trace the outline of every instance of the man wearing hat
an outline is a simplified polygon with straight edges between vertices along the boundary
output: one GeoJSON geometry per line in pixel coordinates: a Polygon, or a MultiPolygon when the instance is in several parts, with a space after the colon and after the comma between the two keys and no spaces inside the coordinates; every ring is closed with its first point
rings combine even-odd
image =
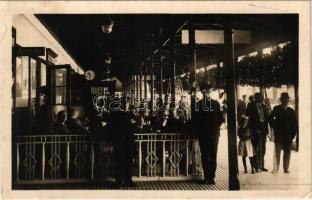
{"type": "Polygon", "coordinates": [[[281,150],[285,151],[284,152],[283,157],[283,168],[285,173],[288,173],[291,151],[291,146],[292,142],[298,131],[298,126],[296,117],[295,112],[292,108],[288,107],[289,97],[288,93],[282,92],[280,98],[281,104],[274,107],[269,119],[270,124],[274,130],[274,136],[276,163],[276,167],[273,171],[273,174],[277,172],[279,167],[281,150]]]}
{"type": "Polygon", "coordinates": [[[220,133],[220,126],[223,121],[223,117],[219,102],[216,101],[211,98],[212,87],[208,84],[203,84],[199,87],[203,95],[203,99],[196,103],[195,104],[193,120],[193,129],[198,138],[201,152],[202,164],[204,175],[204,184],[215,184],[215,181],[214,181],[217,164],[217,151],[220,133]]]}

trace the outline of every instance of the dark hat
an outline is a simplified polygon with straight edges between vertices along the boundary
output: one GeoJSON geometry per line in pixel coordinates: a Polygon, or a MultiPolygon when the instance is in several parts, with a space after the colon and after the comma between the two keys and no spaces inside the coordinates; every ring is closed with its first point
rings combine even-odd
{"type": "Polygon", "coordinates": [[[282,92],[280,98],[281,99],[289,98],[288,99],[290,98],[288,93],[286,92],[282,92]]]}
{"type": "Polygon", "coordinates": [[[213,87],[209,84],[205,83],[200,85],[200,88],[201,92],[203,90],[208,90],[212,88],[213,87]]]}

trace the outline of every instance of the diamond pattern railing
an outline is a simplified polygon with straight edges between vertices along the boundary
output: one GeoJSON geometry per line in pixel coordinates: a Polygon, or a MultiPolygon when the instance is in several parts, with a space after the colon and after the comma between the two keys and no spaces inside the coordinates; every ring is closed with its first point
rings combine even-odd
{"type": "Polygon", "coordinates": [[[24,165],[28,171],[32,170],[35,166],[37,162],[33,155],[34,154],[29,153],[28,154],[24,160],[23,163],[24,165]]]}
{"type": "Polygon", "coordinates": [[[55,152],[52,156],[50,160],[49,161],[50,167],[51,165],[52,170],[57,171],[62,163],[63,162],[59,155],[55,152]]]}
{"type": "MultiPolygon", "coordinates": [[[[74,179],[97,179],[101,180],[114,177],[114,164],[113,149],[110,141],[104,136],[80,135],[38,135],[34,136],[28,136],[16,137],[15,143],[16,147],[16,155],[14,161],[15,169],[15,181],[25,180],[58,181],[56,180],[64,181],[74,179]]],[[[201,175],[199,150],[196,138],[190,136],[170,133],[166,134],[146,134],[135,134],[135,141],[138,153],[134,159],[134,165],[133,174],[139,178],[172,177],[187,177],[195,175],[201,175]]]]}
{"type": "Polygon", "coordinates": [[[154,151],[152,151],[148,153],[148,155],[145,160],[146,160],[147,163],[150,168],[154,168],[158,160],[158,159],[154,151]]]}
{"type": "Polygon", "coordinates": [[[76,168],[79,170],[83,169],[85,166],[87,161],[86,158],[85,154],[81,152],[77,153],[77,154],[74,159],[73,162],[76,168]]]}
{"type": "Polygon", "coordinates": [[[175,151],[174,151],[169,158],[170,163],[171,163],[174,168],[177,168],[182,158],[181,154],[175,151]]]}

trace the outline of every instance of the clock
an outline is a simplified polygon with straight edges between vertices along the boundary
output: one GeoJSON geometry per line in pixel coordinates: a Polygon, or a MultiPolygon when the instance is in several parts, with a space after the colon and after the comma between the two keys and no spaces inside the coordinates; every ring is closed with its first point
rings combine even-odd
{"type": "Polygon", "coordinates": [[[94,71],[90,70],[89,70],[85,72],[85,79],[88,80],[93,80],[95,77],[95,75],[94,71]]]}

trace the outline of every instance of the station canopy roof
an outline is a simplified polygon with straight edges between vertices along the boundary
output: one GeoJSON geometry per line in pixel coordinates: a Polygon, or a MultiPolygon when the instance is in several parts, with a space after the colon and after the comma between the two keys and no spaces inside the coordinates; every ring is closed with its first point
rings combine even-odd
{"type": "MultiPolygon", "coordinates": [[[[103,72],[107,53],[111,55],[112,60],[110,68],[111,76],[115,76],[122,80],[127,80],[130,74],[138,73],[138,69],[144,61],[149,60],[151,52],[155,52],[161,45],[164,62],[165,79],[169,74],[165,71],[170,69],[170,45],[168,39],[173,38],[175,42],[176,58],[176,73],[179,74],[187,71],[191,64],[191,54],[189,46],[181,43],[181,30],[187,30],[190,22],[194,24],[196,30],[222,30],[225,21],[232,20],[234,30],[247,30],[251,31],[251,44],[235,44],[234,50],[235,56],[239,56],[248,53],[259,50],[270,45],[282,42],[298,40],[298,14],[197,14],[192,15],[178,14],[113,14],[109,15],[105,14],[38,14],[37,17],[59,41],[63,46],[85,70],[91,69],[98,73],[103,72]],[[108,34],[103,33],[101,27],[108,19],[112,19],[114,23],[112,32],[108,34]],[[152,45],[150,41],[154,41],[152,45]]],[[[197,44],[197,56],[198,67],[207,66],[216,60],[222,60],[224,44],[197,44]]],[[[156,69],[159,62],[157,54],[155,54],[153,60],[156,69]]]]}

